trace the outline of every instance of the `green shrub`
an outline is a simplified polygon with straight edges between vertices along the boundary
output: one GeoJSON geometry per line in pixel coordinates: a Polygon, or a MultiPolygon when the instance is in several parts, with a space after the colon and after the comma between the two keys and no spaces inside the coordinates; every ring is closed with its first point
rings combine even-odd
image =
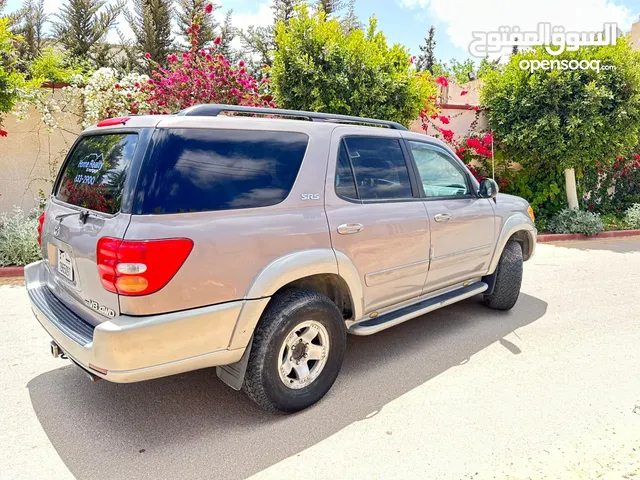
{"type": "Polygon", "coordinates": [[[41,258],[39,246],[37,242],[37,234],[38,220],[36,215],[25,216],[24,212],[19,207],[15,207],[11,213],[4,213],[0,214],[0,267],[13,265],[22,266],[40,259],[41,258]]]}
{"type": "Polygon", "coordinates": [[[356,28],[346,33],[338,19],[326,16],[323,12],[313,12],[303,3],[296,10],[296,15],[286,23],[278,21],[275,40],[277,45],[271,76],[276,102],[282,108],[343,114],[397,121],[407,126],[419,116],[420,112],[437,92],[436,83],[429,81],[428,75],[417,72],[411,65],[411,55],[406,48],[398,44],[390,45],[383,33],[377,30],[377,21],[373,16],[366,31],[356,28]]]}
{"type": "Polygon", "coordinates": [[[548,222],[549,230],[553,233],[560,233],[564,234],[571,233],[578,233],[588,235],[593,235],[601,232],[605,229],[599,214],[579,210],[565,209],[560,212],[548,222]]]}
{"type": "Polygon", "coordinates": [[[626,221],[625,217],[619,214],[601,214],[601,219],[603,223],[605,231],[625,230],[631,228],[626,221]]]}
{"type": "Polygon", "coordinates": [[[629,208],[626,212],[625,217],[625,222],[632,228],[636,229],[640,228],[640,203],[636,203],[629,208]]]}
{"type": "Polygon", "coordinates": [[[83,72],[80,67],[73,65],[67,54],[61,51],[57,51],[50,47],[43,49],[39,56],[30,64],[30,71],[32,78],[36,78],[52,82],[70,82],[72,76],[83,72]]]}

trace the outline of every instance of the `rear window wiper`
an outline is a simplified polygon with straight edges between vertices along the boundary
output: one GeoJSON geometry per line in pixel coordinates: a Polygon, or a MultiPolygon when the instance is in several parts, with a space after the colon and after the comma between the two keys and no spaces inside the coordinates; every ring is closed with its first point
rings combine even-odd
{"type": "Polygon", "coordinates": [[[88,210],[81,210],[79,211],[58,215],[54,218],[60,222],[64,219],[64,218],[76,215],[79,215],[79,218],[82,223],[86,223],[86,221],[91,214],[92,213],[88,210]]]}

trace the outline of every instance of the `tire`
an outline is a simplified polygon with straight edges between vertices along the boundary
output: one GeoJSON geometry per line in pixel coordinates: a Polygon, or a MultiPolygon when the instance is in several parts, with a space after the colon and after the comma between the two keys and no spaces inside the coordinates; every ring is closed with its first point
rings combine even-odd
{"type": "Polygon", "coordinates": [[[242,389],[251,399],[266,411],[274,413],[291,413],[302,410],[316,403],[328,392],[336,379],[342,364],[346,347],[346,325],[339,310],[329,298],[314,292],[297,289],[289,289],[274,296],[268,305],[254,332],[253,343],[242,389]],[[307,383],[300,379],[298,367],[303,370],[306,363],[309,374],[307,383]],[[308,343],[302,339],[314,334],[318,335],[308,343]],[[299,325],[311,325],[299,330],[295,330],[299,325]],[[328,340],[323,347],[315,344],[322,344],[323,339],[328,340]],[[308,358],[315,357],[320,359],[314,360],[306,360],[308,351],[308,358]],[[305,357],[297,360],[292,360],[301,354],[305,357]],[[293,365],[287,377],[286,371],[293,365]],[[295,362],[304,362],[301,367],[295,362]],[[301,340],[301,348],[297,347],[301,340]],[[313,370],[319,365],[319,370],[313,370]]]}
{"type": "Polygon", "coordinates": [[[523,271],[523,255],[521,245],[514,241],[510,241],[506,244],[502,253],[498,264],[494,291],[489,295],[484,295],[484,302],[490,308],[498,310],[510,310],[517,302],[519,295],[521,286],[523,271]]]}

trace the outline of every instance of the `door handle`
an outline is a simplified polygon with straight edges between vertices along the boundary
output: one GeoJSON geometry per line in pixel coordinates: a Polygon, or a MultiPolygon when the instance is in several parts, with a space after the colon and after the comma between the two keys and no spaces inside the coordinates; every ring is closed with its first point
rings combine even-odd
{"type": "Polygon", "coordinates": [[[358,233],[364,229],[364,225],[357,223],[346,223],[348,224],[343,224],[338,227],[337,230],[339,234],[346,235],[358,233]]]}
{"type": "Polygon", "coordinates": [[[436,214],[434,218],[436,222],[445,222],[449,221],[452,217],[452,215],[447,213],[443,214],[436,214]]]}

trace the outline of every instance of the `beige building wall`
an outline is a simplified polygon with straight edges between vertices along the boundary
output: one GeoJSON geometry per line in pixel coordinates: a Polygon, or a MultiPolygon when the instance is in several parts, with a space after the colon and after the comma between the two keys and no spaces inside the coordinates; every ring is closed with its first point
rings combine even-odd
{"type": "MultiPolygon", "coordinates": [[[[10,211],[15,204],[27,212],[37,205],[38,193],[40,189],[49,194],[61,161],[81,130],[78,121],[78,115],[71,113],[60,113],[56,115],[60,127],[50,134],[41,119],[41,115],[35,108],[31,108],[27,119],[20,121],[13,115],[6,115],[4,122],[4,127],[9,136],[0,138],[0,212],[10,211]]],[[[52,93],[58,99],[62,96],[59,88],[52,93]]]]}
{"type": "MultiPolygon", "coordinates": [[[[437,126],[444,129],[452,130],[457,138],[465,136],[472,131],[484,131],[487,127],[487,120],[486,115],[483,111],[477,112],[472,108],[479,105],[480,101],[479,97],[482,84],[482,80],[476,80],[460,85],[450,79],[448,88],[441,89],[441,116],[445,116],[449,121],[448,125],[437,119],[431,121],[437,126]],[[476,119],[478,114],[478,124],[472,129],[472,124],[476,119]]],[[[410,130],[414,132],[423,133],[422,124],[420,118],[412,123],[410,130]]],[[[427,132],[430,135],[437,133],[435,129],[430,126],[427,132]]]]}
{"type": "Polygon", "coordinates": [[[633,49],[636,50],[640,50],[640,19],[638,19],[632,26],[630,33],[631,43],[633,49]]]}

